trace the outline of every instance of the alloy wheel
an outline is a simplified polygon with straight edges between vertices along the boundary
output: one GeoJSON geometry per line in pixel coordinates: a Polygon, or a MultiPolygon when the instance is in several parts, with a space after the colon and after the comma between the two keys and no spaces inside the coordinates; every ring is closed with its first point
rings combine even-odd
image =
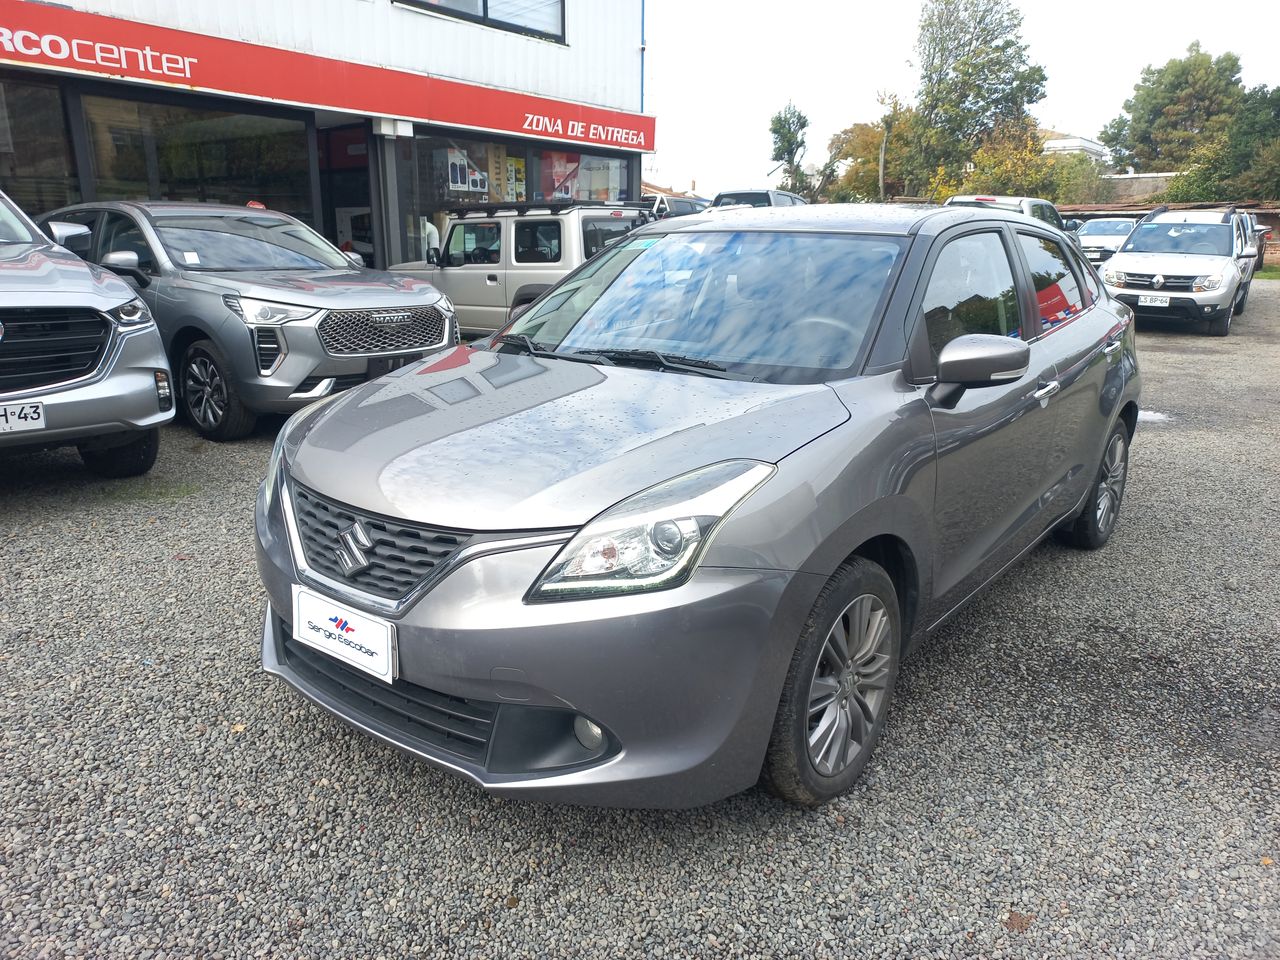
{"type": "Polygon", "coordinates": [[[1109,442],[1102,464],[1095,507],[1095,513],[1098,530],[1104,534],[1108,533],[1115,522],[1123,493],[1127,472],[1127,444],[1122,434],[1116,433],[1109,442]]]}
{"type": "Polygon", "coordinates": [[[874,595],[864,594],[852,601],[836,619],[827,636],[815,667],[809,694],[807,743],[810,760],[818,774],[830,777],[838,775],[851,764],[871,741],[874,727],[887,705],[893,644],[897,642],[890,619],[882,601],[874,595]]]}
{"type": "Polygon", "coordinates": [[[215,363],[206,355],[197,352],[189,358],[183,381],[183,394],[189,413],[199,426],[209,430],[215,429],[221,421],[226,410],[228,397],[226,384],[215,363]]]}

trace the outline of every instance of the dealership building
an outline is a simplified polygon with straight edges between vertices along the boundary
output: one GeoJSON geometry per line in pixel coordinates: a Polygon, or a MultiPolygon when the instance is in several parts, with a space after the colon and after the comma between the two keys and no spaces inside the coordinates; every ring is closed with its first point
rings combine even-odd
{"type": "Polygon", "coordinates": [[[655,119],[644,114],[644,0],[225,0],[191,3],[144,0],[0,0],[0,187],[32,215],[81,200],[148,199],[262,204],[300,217],[343,248],[358,250],[377,266],[423,258],[450,208],[524,201],[639,199],[642,154],[654,150],[655,119]]]}

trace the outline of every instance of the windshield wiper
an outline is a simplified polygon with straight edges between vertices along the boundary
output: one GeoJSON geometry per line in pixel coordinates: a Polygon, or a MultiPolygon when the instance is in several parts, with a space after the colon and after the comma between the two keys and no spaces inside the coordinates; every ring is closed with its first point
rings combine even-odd
{"type": "Polygon", "coordinates": [[[709,360],[664,353],[648,349],[602,349],[588,352],[616,363],[650,365],[663,369],[692,373],[715,378],[754,381],[755,377],[729,372],[724,366],[709,360]]]}
{"type": "Polygon", "coordinates": [[[558,359],[583,363],[602,363],[613,365],[610,359],[588,352],[558,353],[522,334],[504,334],[493,338],[492,343],[521,347],[528,354],[535,357],[558,359]]]}

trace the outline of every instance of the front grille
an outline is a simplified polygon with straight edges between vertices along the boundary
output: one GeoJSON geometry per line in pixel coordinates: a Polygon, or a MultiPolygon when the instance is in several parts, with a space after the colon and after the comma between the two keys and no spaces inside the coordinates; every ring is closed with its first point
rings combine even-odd
{"type": "Polygon", "coordinates": [[[465,533],[409,523],[353,509],[330,500],[295,482],[292,486],[295,518],[303,552],[311,569],[329,578],[375,596],[393,600],[401,600],[469,541],[470,536],[465,533]],[[367,568],[348,576],[338,555],[343,546],[340,537],[358,522],[373,545],[362,550],[369,564],[367,568]]]}
{"type": "Polygon", "coordinates": [[[1126,272],[1126,278],[1125,287],[1158,289],[1162,291],[1169,290],[1191,290],[1194,277],[1185,276],[1165,276],[1163,284],[1158,288],[1154,287],[1154,274],[1145,274],[1126,272]]]}
{"type": "Polygon", "coordinates": [[[435,307],[414,307],[332,311],[319,323],[318,332],[324,348],[332,355],[372,354],[431,349],[443,345],[447,334],[445,315],[435,307]]]}
{"type": "Polygon", "coordinates": [[[0,324],[4,325],[0,339],[0,394],[49,386],[87,376],[98,367],[110,338],[111,324],[104,316],[89,308],[18,308],[0,310],[0,324]]]}
{"type": "Polygon", "coordinates": [[[366,677],[337,660],[293,640],[290,624],[280,620],[283,659],[306,683],[323,691],[363,716],[374,719],[394,728],[405,740],[430,750],[441,750],[478,765],[484,766],[498,706],[490,702],[457,698],[398,679],[391,684],[366,677]]]}
{"type": "Polygon", "coordinates": [[[281,346],[277,330],[270,328],[255,328],[254,335],[257,358],[260,372],[267,374],[273,370],[281,355],[281,346]]]}

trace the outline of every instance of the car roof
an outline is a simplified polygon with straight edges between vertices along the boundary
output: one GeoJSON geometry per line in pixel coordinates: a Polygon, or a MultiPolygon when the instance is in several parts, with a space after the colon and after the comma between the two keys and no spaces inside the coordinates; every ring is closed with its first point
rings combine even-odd
{"type": "Polygon", "coordinates": [[[917,233],[926,222],[938,230],[956,224],[978,220],[1003,220],[1045,228],[1044,223],[1015,212],[988,207],[949,207],[925,204],[812,204],[784,207],[723,207],[714,217],[691,215],[639,227],[636,232],[654,233],[716,231],[775,231],[863,233],[885,235],[908,236],[917,233]]]}
{"type": "Polygon", "coordinates": [[[1152,222],[1161,223],[1196,223],[1203,224],[1228,223],[1227,217],[1237,215],[1233,210],[1186,210],[1184,211],[1168,211],[1158,214],[1151,218],[1152,222]]]}
{"type": "Polygon", "coordinates": [[[284,217],[290,216],[279,211],[231,204],[207,203],[195,201],[158,201],[116,200],[114,201],[91,201],[72,205],[62,209],[100,209],[142,212],[151,216],[186,215],[235,215],[254,214],[258,215],[271,214],[284,217]]]}
{"type": "Polygon", "coordinates": [[[958,202],[979,202],[1020,204],[1025,202],[1050,203],[1042,198],[1026,196],[1010,196],[990,194],[979,194],[977,195],[958,195],[948,198],[947,203],[958,202]]]}

